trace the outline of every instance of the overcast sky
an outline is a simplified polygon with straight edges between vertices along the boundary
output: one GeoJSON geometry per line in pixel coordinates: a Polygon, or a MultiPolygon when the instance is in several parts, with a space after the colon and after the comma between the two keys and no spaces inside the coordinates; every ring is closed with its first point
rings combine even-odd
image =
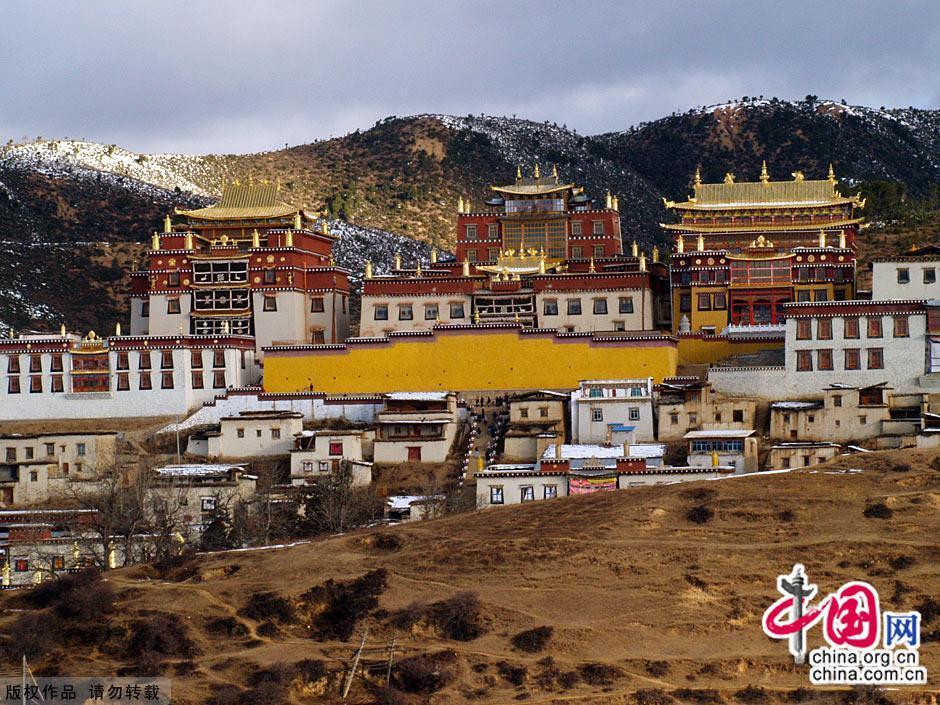
{"type": "Polygon", "coordinates": [[[227,2],[190,0],[46,2],[42,0],[0,0],[0,138],[69,137],[119,144],[138,151],[247,152],[303,143],[368,127],[384,116],[426,113],[514,115],[566,124],[584,134],[616,130],[669,113],[749,95],[801,98],[808,94],[874,106],[940,107],[940,2],[797,0],[789,2],[688,1],[512,2],[272,0],[227,2]]]}

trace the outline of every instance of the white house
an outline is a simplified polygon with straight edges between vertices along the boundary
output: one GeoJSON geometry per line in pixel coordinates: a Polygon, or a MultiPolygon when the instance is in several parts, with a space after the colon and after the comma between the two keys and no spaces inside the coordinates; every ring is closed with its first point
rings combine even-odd
{"type": "Polygon", "coordinates": [[[905,300],[940,300],[940,281],[937,276],[940,271],[940,247],[932,245],[913,250],[904,256],[875,258],[872,263],[872,300],[896,299],[905,300]]]}
{"type": "Polygon", "coordinates": [[[374,463],[441,463],[447,458],[457,434],[458,418],[456,395],[452,392],[397,392],[385,395],[385,408],[376,417],[376,435],[374,443],[374,463]]]}
{"type": "Polygon", "coordinates": [[[731,466],[739,473],[758,470],[758,440],[754,430],[720,429],[704,429],[687,433],[684,438],[689,442],[688,453],[688,462],[689,466],[706,467],[731,466]]]}
{"type": "Polygon", "coordinates": [[[571,393],[571,426],[574,443],[581,444],[613,443],[655,441],[652,399],[652,378],[643,379],[597,380],[582,381],[578,389],[571,393]]]}
{"type": "Polygon", "coordinates": [[[367,444],[366,437],[370,434],[363,430],[353,429],[327,429],[314,431],[304,431],[297,439],[296,447],[291,451],[291,484],[297,486],[309,484],[338,470],[342,461],[346,461],[350,468],[353,486],[368,486],[372,480],[372,463],[365,460],[364,449],[367,444]]]}
{"type": "Polygon", "coordinates": [[[191,436],[186,451],[193,455],[216,459],[237,458],[248,458],[287,455],[294,446],[294,436],[302,432],[303,414],[299,412],[275,410],[266,411],[244,411],[235,416],[222,417],[217,427],[191,436]]]}

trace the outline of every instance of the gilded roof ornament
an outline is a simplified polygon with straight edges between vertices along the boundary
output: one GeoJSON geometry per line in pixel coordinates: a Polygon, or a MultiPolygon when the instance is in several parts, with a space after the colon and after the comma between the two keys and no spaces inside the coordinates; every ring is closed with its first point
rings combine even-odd
{"type": "Polygon", "coordinates": [[[517,165],[517,170],[516,177],[517,181],[522,179],[522,172],[521,165],[517,165]]]}
{"type": "Polygon", "coordinates": [[[735,175],[731,172],[727,172],[724,177],[724,183],[727,184],[731,184],[735,183],[735,175]]]}
{"type": "Polygon", "coordinates": [[[553,178],[558,179],[558,175],[557,164],[553,164],[552,170],[552,174],[553,178]]]}
{"type": "Polygon", "coordinates": [[[798,170],[791,173],[793,177],[795,182],[802,182],[806,179],[802,171],[798,170]]]}
{"type": "Polygon", "coordinates": [[[163,233],[172,233],[172,224],[170,214],[166,214],[164,221],[164,228],[163,233]]]}
{"type": "Polygon", "coordinates": [[[697,186],[701,185],[702,183],[700,168],[701,167],[696,167],[696,169],[694,177],[694,185],[697,186]]]}
{"type": "Polygon", "coordinates": [[[769,174],[767,168],[766,160],[762,161],[762,166],[760,178],[761,183],[766,184],[770,182],[769,174]]]}
{"type": "Polygon", "coordinates": [[[832,163],[829,164],[827,179],[834,188],[837,180],[832,163]]]}
{"type": "Polygon", "coordinates": [[[540,166],[538,162],[536,162],[534,168],[534,178],[539,180],[540,176],[540,166]]]}
{"type": "Polygon", "coordinates": [[[595,263],[593,255],[590,259],[589,268],[589,272],[593,274],[596,270],[595,269],[595,263]]]}

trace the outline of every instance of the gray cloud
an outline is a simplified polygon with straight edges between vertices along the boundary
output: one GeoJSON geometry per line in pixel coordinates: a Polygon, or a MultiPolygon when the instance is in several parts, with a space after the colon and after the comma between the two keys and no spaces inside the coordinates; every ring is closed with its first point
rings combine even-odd
{"type": "Polygon", "coordinates": [[[751,94],[799,99],[809,93],[867,105],[939,107],[940,87],[935,58],[940,52],[940,5],[931,1],[889,4],[882,1],[765,3],[743,2],[575,2],[483,0],[478,2],[297,0],[225,2],[51,2],[44,0],[7,0],[0,4],[0,139],[31,137],[83,137],[143,151],[238,152],[275,148],[368,127],[380,117],[425,112],[509,114],[564,123],[585,134],[615,130],[674,111],[751,94]]]}

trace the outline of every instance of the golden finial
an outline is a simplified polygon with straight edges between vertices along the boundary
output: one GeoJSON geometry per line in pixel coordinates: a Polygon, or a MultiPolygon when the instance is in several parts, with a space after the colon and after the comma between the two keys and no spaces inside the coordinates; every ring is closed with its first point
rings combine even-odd
{"type": "Polygon", "coordinates": [[[438,257],[438,253],[437,248],[432,246],[430,254],[430,261],[432,265],[437,263],[438,257]]]}
{"type": "Polygon", "coordinates": [[[735,181],[735,177],[733,173],[731,172],[726,172],[724,179],[724,183],[727,184],[733,184],[735,181]]]}
{"type": "Polygon", "coordinates": [[[330,267],[334,267],[335,265],[335,261],[333,253],[331,251],[328,262],[330,267]]]}
{"type": "Polygon", "coordinates": [[[711,460],[712,462],[712,467],[718,467],[720,463],[720,460],[719,455],[717,451],[713,451],[711,460]]]}
{"type": "Polygon", "coordinates": [[[473,319],[473,321],[475,325],[479,325],[480,321],[480,317],[479,312],[478,310],[474,310],[473,319]]]}
{"type": "Polygon", "coordinates": [[[152,236],[152,250],[160,250],[160,238],[157,232],[154,232],[152,236]]]}
{"type": "Polygon", "coordinates": [[[471,212],[471,202],[469,198],[469,196],[465,201],[465,213],[468,214],[471,212]]]}
{"type": "Polygon", "coordinates": [[[400,270],[402,262],[401,254],[397,251],[394,256],[394,266],[395,270],[400,270]]]}
{"type": "Polygon", "coordinates": [[[839,235],[839,248],[842,249],[846,249],[846,236],[844,231],[841,231],[839,235]]]}
{"type": "Polygon", "coordinates": [[[617,195],[613,195],[613,210],[619,212],[619,200],[617,195]]]}
{"type": "Polygon", "coordinates": [[[60,335],[61,337],[65,337],[67,333],[65,324],[63,322],[60,327],[60,335]]]}
{"type": "Polygon", "coordinates": [[[546,274],[546,264],[544,254],[540,254],[539,258],[538,269],[539,274],[546,274]]]}
{"type": "Polygon", "coordinates": [[[639,271],[643,272],[647,271],[647,261],[645,253],[640,253],[639,258],[639,271]]]}
{"type": "Polygon", "coordinates": [[[824,230],[820,230],[818,238],[820,248],[826,248],[826,233],[824,230]]]}
{"type": "Polygon", "coordinates": [[[634,240],[631,245],[631,255],[634,257],[638,257],[638,243],[634,240]]]}
{"type": "Polygon", "coordinates": [[[610,191],[608,190],[606,194],[606,209],[610,210],[611,208],[612,210],[612,195],[610,191]]]}
{"type": "Polygon", "coordinates": [[[538,162],[535,163],[534,172],[534,178],[536,179],[540,179],[540,166],[538,162]]]}
{"type": "Polygon", "coordinates": [[[652,260],[654,263],[659,261],[659,250],[658,246],[653,246],[652,251],[652,260]]]}
{"type": "Polygon", "coordinates": [[[458,200],[458,213],[461,214],[464,212],[464,203],[462,195],[458,200]]]}
{"type": "Polygon", "coordinates": [[[116,337],[120,337],[122,333],[121,332],[121,323],[117,322],[115,326],[115,335],[116,337]]]}
{"type": "Polygon", "coordinates": [[[558,179],[558,175],[557,164],[553,164],[552,170],[552,174],[553,178],[557,180],[558,179]]]}
{"type": "Polygon", "coordinates": [[[371,279],[373,275],[373,266],[371,260],[367,260],[365,264],[365,271],[364,275],[365,279],[371,279]]]}
{"type": "Polygon", "coordinates": [[[765,184],[765,185],[769,183],[770,179],[769,174],[767,168],[766,159],[762,163],[760,179],[761,183],[765,184]]]}
{"type": "Polygon", "coordinates": [[[677,252],[680,254],[684,253],[684,240],[682,236],[680,235],[677,242],[677,252]]]}
{"type": "Polygon", "coordinates": [[[795,182],[801,182],[805,179],[804,175],[802,171],[797,170],[791,173],[793,177],[795,182]]]}
{"type": "Polygon", "coordinates": [[[469,260],[465,258],[462,264],[462,276],[466,277],[470,277],[470,265],[469,260]]]}
{"type": "Polygon", "coordinates": [[[698,234],[697,239],[696,248],[697,246],[697,251],[705,251],[704,238],[702,234],[698,234]]]}
{"type": "Polygon", "coordinates": [[[194,250],[193,243],[193,235],[191,232],[187,232],[184,237],[184,249],[189,250],[194,250]]]}
{"type": "Polygon", "coordinates": [[[514,321],[517,323],[521,322],[520,321],[519,312],[517,311],[515,311],[514,316],[514,321]]]}
{"type": "Polygon", "coordinates": [[[522,174],[521,165],[517,165],[517,170],[516,177],[517,181],[522,179],[522,174]]]}
{"type": "Polygon", "coordinates": [[[166,214],[164,221],[164,228],[163,233],[172,233],[172,224],[170,214],[166,214]]]}
{"type": "Polygon", "coordinates": [[[321,221],[321,234],[325,235],[329,235],[330,233],[329,227],[328,223],[326,219],[325,219],[321,221]]]}
{"type": "Polygon", "coordinates": [[[294,215],[294,219],[293,226],[294,230],[302,230],[302,221],[301,214],[299,211],[294,215]]]}
{"type": "Polygon", "coordinates": [[[595,269],[595,263],[593,255],[590,259],[589,266],[589,272],[593,274],[596,270],[595,269]]]}
{"type": "Polygon", "coordinates": [[[837,181],[836,177],[832,163],[830,163],[828,168],[828,172],[827,179],[832,186],[835,187],[837,181]]]}
{"type": "Polygon", "coordinates": [[[418,276],[422,276],[422,266],[420,258],[419,258],[417,262],[416,271],[416,275],[418,276]]]}
{"type": "Polygon", "coordinates": [[[697,166],[694,176],[694,184],[696,187],[701,185],[702,182],[700,170],[700,167],[697,166]]]}
{"type": "Polygon", "coordinates": [[[260,248],[260,235],[257,229],[253,229],[252,234],[252,247],[258,249],[256,248],[260,248]]]}

